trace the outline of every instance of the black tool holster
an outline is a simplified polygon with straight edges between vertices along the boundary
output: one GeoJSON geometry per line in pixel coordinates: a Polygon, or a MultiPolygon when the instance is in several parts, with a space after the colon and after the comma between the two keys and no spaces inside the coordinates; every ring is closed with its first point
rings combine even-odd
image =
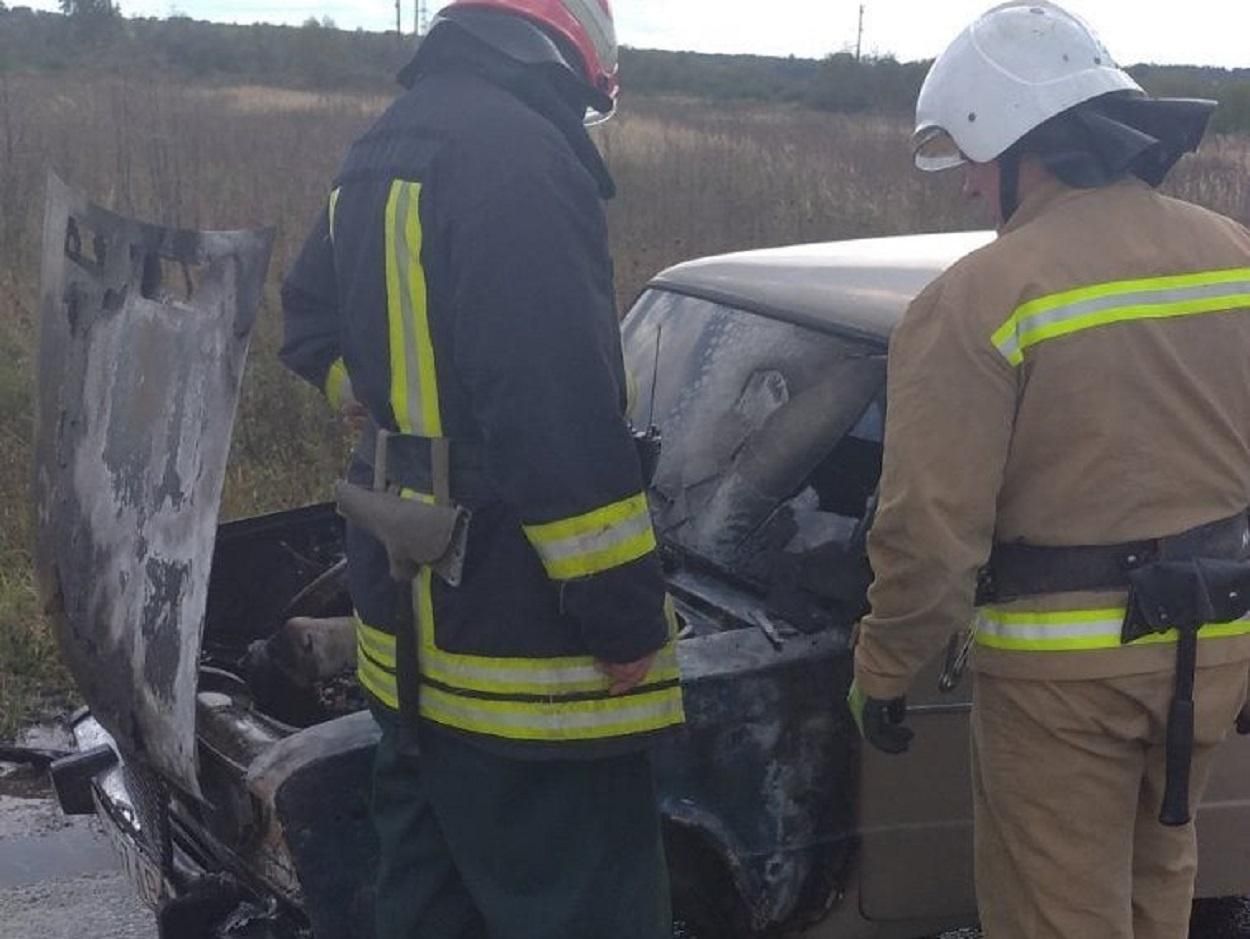
{"type": "Polygon", "coordinates": [[[1250,561],[1193,558],[1184,560],[1157,561],[1131,573],[1128,606],[1122,630],[1122,643],[1127,644],[1149,635],[1178,631],[1175,689],[1169,712],[1166,741],[1166,784],[1159,821],[1166,826],[1183,826],[1191,821],[1190,781],[1194,734],[1194,692],[1199,634],[1204,625],[1232,623],[1250,612],[1250,561]]]}
{"type": "Polygon", "coordinates": [[[1169,716],[1166,745],[1166,786],[1160,821],[1169,827],[1187,824],[1191,818],[1189,788],[1194,728],[1194,693],[1199,633],[1204,626],[1234,622],[1250,612],[1250,525],[1245,512],[1171,536],[1113,545],[1051,547],[1017,543],[996,543],[988,565],[979,574],[977,605],[1051,593],[1128,589],[1129,595],[1121,639],[1124,645],[1154,634],[1178,630],[1175,690],[1169,716]]]}

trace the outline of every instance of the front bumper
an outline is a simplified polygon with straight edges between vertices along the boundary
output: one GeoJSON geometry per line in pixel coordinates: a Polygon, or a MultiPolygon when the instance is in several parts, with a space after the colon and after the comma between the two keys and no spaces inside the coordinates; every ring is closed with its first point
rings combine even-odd
{"type": "Polygon", "coordinates": [[[158,803],[160,787],[144,780],[122,760],[112,736],[86,711],[75,716],[71,728],[77,752],[53,765],[52,772],[60,807],[68,814],[82,814],[93,811],[118,854],[128,878],[142,901],[156,912],[177,895],[172,859],[168,857],[170,843],[167,821],[163,826],[159,819],[166,811],[158,803]]]}

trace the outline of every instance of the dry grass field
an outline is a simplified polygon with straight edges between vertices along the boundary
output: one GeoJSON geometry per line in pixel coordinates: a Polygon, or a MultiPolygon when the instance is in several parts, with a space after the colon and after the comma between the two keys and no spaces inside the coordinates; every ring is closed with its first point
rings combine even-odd
{"type": "MultiPolygon", "coordinates": [[[[32,534],[28,495],[39,236],[45,172],[50,168],[109,208],[157,222],[195,228],[277,227],[278,238],[259,328],[252,350],[225,497],[226,517],[324,499],[345,452],[340,429],[317,395],[284,373],[274,358],[281,327],[276,291],[345,147],[387,101],[384,97],[328,96],[258,87],[206,88],[123,80],[83,81],[73,76],[29,77],[0,74],[0,739],[46,696],[64,693],[65,680],[32,591],[28,560],[32,534]]],[[[610,210],[620,303],[624,308],[653,272],[675,261],[707,253],[775,244],[975,227],[977,217],[958,200],[957,180],[923,178],[909,166],[906,127],[899,122],[757,106],[718,106],[694,100],[627,100],[620,118],[596,132],[621,190],[610,210]]],[[[1250,223],[1250,146],[1240,139],[1216,139],[1177,173],[1173,190],[1250,223]]]]}

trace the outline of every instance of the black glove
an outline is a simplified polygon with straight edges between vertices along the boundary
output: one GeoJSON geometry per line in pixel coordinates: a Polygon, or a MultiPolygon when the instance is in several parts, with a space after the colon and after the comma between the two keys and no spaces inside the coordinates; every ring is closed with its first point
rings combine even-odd
{"type": "Polygon", "coordinates": [[[906,713],[906,697],[901,697],[885,700],[864,696],[857,683],[853,683],[848,698],[848,706],[864,740],[876,748],[888,754],[895,755],[907,752],[915,733],[905,725],[906,713]]]}

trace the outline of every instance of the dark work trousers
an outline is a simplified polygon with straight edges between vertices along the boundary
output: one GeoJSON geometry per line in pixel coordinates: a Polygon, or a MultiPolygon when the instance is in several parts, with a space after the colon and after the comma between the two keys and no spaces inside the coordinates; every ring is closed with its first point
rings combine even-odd
{"type": "Polygon", "coordinates": [[[375,760],[372,813],[380,848],[375,907],[375,939],[669,939],[672,933],[668,883],[651,760],[646,752],[595,760],[528,761],[504,758],[449,733],[425,728],[415,731],[392,712],[374,711],[383,732],[375,760]]]}

